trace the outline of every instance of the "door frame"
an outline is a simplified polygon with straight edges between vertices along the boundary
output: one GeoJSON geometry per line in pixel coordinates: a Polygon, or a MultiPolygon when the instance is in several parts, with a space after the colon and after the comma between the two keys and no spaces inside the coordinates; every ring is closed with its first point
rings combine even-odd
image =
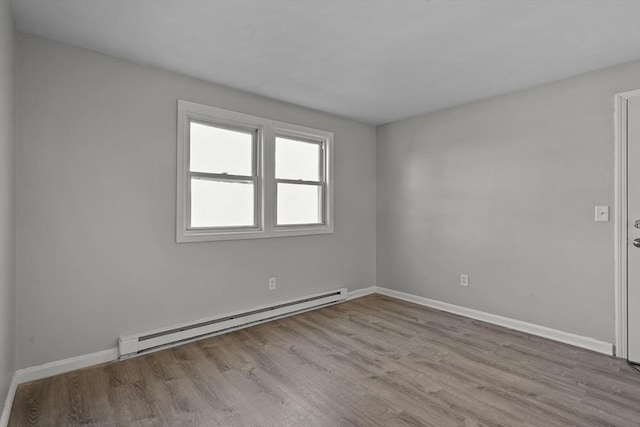
{"type": "Polygon", "coordinates": [[[627,120],[628,100],[640,96],[640,89],[615,94],[615,114],[614,118],[615,140],[615,194],[614,209],[615,215],[614,222],[615,252],[614,256],[615,264],[615,291],[614,295],[615,303],[615,346],[614,355],[626,359],[628,355],[627,350],[627,291],[628,287],[627,276],[627,259],[628,255],[627,232],[627,199],[628,195],[627,182],[627,120]]]}

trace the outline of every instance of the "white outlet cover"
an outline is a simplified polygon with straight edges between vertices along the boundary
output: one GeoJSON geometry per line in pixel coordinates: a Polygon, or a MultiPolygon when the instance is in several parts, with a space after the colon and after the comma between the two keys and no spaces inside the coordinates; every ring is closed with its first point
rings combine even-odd
{"type": "Polygon", "coordinates": [[[595,209],[595,216],[594,220],[597,222],[608,222],[609,220],[609,206],[596,206],[595,209]]]}
{"type": "Polygon", "coordinates": [[[470,286],[469,285],[469,278],[468,274],[461,274],[460,279],[460,285],[466,287],[470,286]]]}

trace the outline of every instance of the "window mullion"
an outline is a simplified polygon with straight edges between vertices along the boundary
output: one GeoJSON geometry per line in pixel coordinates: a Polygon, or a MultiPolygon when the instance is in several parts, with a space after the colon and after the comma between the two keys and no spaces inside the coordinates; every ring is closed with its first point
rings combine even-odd
{"type": "Polygon", "coordinates": [[[325,148],[324,150],[325,144],[321,142],[319,149],[319,171],[320,177],[319,177],[321,182],[325,182],[325,160],[324,162],[325,156],[325,148]]]}
{"type": "Polygon", "coordinates": [[[319,216],[323,224],[327,224],[327,176],[326,169],[327,165],[326,156],[326,141],[320,145],[319,167],[320,175],[321,173],[320,179],[322,183],[319,197],[320,201],[318,209],[319,209],[319,216]]]}
{"type": "Polygon", "coordinates": [[[273,122],[269,122],[264,128],[263,135],[262,171],[261,175],[262,179],[262,191],[264,227],[269,236],[272,235],[276,225],[277,193],[277,184],[275,180],[275,144],[276,134],[273,122]]]}

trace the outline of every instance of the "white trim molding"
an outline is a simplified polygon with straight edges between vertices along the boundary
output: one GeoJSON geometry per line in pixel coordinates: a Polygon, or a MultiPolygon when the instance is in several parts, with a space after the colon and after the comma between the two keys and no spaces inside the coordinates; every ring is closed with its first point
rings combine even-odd
{"type": "Polygon", "coordinates": [[[613,345],[593,338],[578,335],[542,326],[526,322],[484,312],[448,303],[430,299],[382,287],[377,287],[376,292],[383,295],[429,307],[466,317],[482,321],[515,330],[546,338],[597,352],[608,355],[613,355],[613,345]]]}
{"type": "Polygon", "coordinates": [[[376,293],[376,288],[375,286],[371,286],[371,287],[359,289],[352,291],[348,291],[347,301],[350,300],[362,297],[376,293]]]}
{"type": "Polygon", "coordinates": [[[14,372],[6,398],[2,413],[0,415],[0,427],[7,427],[9,420],[10,414],[15,396],[16,391],[18,383],[17,382],[17,377],[14,372]]]}
{"type": "Polygon", "coordinates": [[[614,127],[615,131],[614,142],[615,163],[614,168],[614,190],[615,196],[614,207],[615,211],[614,224],[614,255],[615,275],[614,279],[615,323],[615,352],[617,357],[627,358],[627,230],[627,103],[630,98],[640,96],[640,89],[615,95],[615,106],[614,127]]]}
{"type": "Polygon", "coordinates": [[[6,400],[0,421],[0,427],[6,427],[8,423],[11,410],[18,385],[32,381],[41,379],[101,364],[116,361],[118,357],[118,350],[116,347],[109,349],[93,353],[51,362],[36,366],[17,370],[14,374],[6,400]]]}
{"type": "Polygon", "coordinates": [[[118,360],[118,349],[115,347],[106,350],[51,362],[36,366],[17,370],[15,374],[17,378],[17,384],[20,384],[57,375],[84,368],[118,360]]]}

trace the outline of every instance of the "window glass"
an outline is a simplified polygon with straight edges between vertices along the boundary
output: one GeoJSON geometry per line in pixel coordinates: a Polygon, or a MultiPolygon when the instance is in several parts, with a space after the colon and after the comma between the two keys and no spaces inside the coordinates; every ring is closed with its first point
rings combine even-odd
{"type": "Polygon", "coordinates": [[[317,185],[278,183],[277,188],[277,225],[284,225],[307,224],[318,224],[322,222],[320,207],[321,186],[317,185]]]}
{"type": "Polygon", "coordinates": [[[252,182],[230,181],[220,181],[205,179],[193,178],[191,180],[191,228],[216,227],[231,227],[254,226],[254,186],[252,182]]]}
{"type": "Polygon", "coordinates": [[[311,181],[318,181],[321,179],[320,168],[320,143],[306,142],[277,136],[276,139],[276,179],[291,179],[311,181]]]}
{"type": "Polygon", "coordinates": [[[190,172],[198,172],[250,176],[252,175],[252,167],[253,133],[227,129],[190,121],[190,172]]]}

